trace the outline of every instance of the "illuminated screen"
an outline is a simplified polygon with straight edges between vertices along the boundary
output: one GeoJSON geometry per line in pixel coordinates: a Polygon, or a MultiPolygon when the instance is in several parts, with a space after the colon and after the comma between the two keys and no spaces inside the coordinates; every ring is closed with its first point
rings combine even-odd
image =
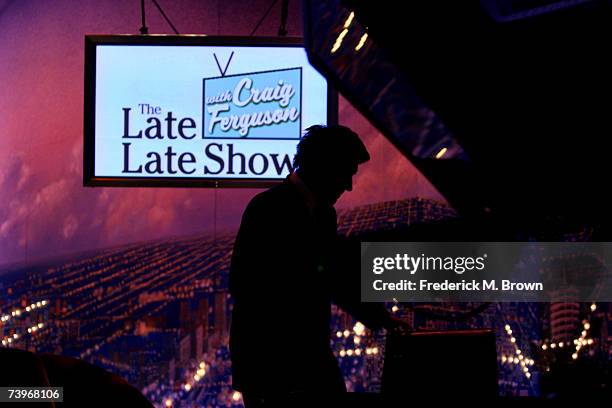
{"type": "Polygon", "coordinates": [[[92,186],[254,186],[273,184],[285,178],[290,171],[297,144],[305,129],[312,125],[333,123],[337,109],[336,97],[328,88],[327,80],[310,65],[300,39],[282,39],[180,36],[87,36],[86,41],[84,184],[92,186]]]}

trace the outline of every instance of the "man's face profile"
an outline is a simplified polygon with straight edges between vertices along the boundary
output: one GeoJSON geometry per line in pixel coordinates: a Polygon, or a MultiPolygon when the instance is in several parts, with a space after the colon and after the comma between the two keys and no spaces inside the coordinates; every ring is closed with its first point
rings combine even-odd
{"type": "Polygon", "coordinates": [[[333,206],[345,191],[352,191],[352,182],[353,177],[357,172],[358,167],[356,163],[352,162],[339,162],[322,168],[319,174],[319,183],[320,188],[315,193],[320,197],[318,197],[324,204],[333,206]]]}

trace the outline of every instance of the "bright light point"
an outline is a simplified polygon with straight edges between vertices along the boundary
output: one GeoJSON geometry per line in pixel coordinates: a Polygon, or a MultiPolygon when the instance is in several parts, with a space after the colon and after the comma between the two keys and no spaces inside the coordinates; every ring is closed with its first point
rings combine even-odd
{"type": "Polygon", "coordinates": [[[557,348],[556,347],[556,343],[553,343],[550,345],[551,349],[557,348]]]}
{"type": "Polygon", "coordinates": [[[343,333],[344,337],[347,338],[348,338],[350,334],[349,330],[345,330],[343,333]]]}
{"type": "Polygon", "coordinates": [[[353,328],[353,332],[354,331],[356,335],[360,336],[364,334],[365,330],[365,326],[362,323],[358,322],[357,322],[353,328]]]}
{"type": "Polygon", "coordinates": [[[43,323],[38,323],[37,327],[38,325],[38,328],[42,328],[43,327],[43,323]]]}
{"type": "Polygon", "coordinates": [[[185,392],[186,391],[190,391],[191,389],[191,384],[188,383],[184,385],[185,392]]]}
{"type": "Polygon", "coordinates": [[[523,367],[525,367],[526,364],[525,361],[520,361],[520,365],[523,367]]]}
{"type": "Polygon", "coordinates": [[[166,399],[164,403],[166,407],[170,407],[174,404],[173,403],[172,399],[168,398],[169,399],[166,399]]]}
{"type": "Polygon", "coordinates": [[[240,401],[241,397],[241,393],[237,391],[234,391],[232,395],[232,399],[235,403],[236,402],[240,401]]]}
{"type": "Polygon", "coordinates": [[[399,307],[395,305],[393,305],[391,311],[392,309],[392,312],[396,313],[399,309],[399,307]]]}
{"type": "Polygon", "coordinates": [[[353,355],[353,351],[354,350],[351,349],[347,350],[346,354],[349,356],[352,356],[353,355]]]}
{"type": "Polygon", "coordinates": [[[41,305],[42,305],[40,301],[39,300],[36,304],[37,307],[41,307],[41,305]]]}
{"type": "Polygon", "coordinates": [[[18,339],[19,337],[19,336],[16,332],[13,336],[14,339],[18,339]]]}
{"type": "Polygon", "coordinates": [[[547,348],[548,348],[546,344],[543,344],[542,347],[543,350],[547,350],[547,348]]]}
{"type": "Polygon", "coordinates": [[[355,355],[359,356],[361,353],[361,349],[356,349],[355,351],[355,355]]]}
{"type": "Polygon", "coordinates": [[[581,333],[582,337],[585,337],[587,334],[587,332],[583,330],[581,333]]]}
{"type": "Polygon", "coordinates": [[[502,363],[505,363],[507,359],[505,355],[502,355],[501,358],[502,363]]]}
{"type": "Polygon", "coordinates": [[[336,336],[339,338],[341,338],[343,334],[342,333],[341,331],[337,331],[336,336]]]}
{"type": "Polygon", "coordinates": [[[584,328],[585,330],[589,330],[590,329],[590,325],[588,322],[584,324],[584,328]]]}
{"type": "Polygon", "coordinates": [[[513,360],[514,364],[518,364],[519,363],[519,359],[518,358],[514,358],[513,360]]]}
{"type": "Polygon", "coordinates": [[[203,369],[205,368],[205,362],[201,362],[199,365],[200,368],[203,369]]]}
{"type": "Polygon", "coordinates": [[[5,346],[6,346],[7,343],[6,340],[2,340],[2,345],[5,346]]]}
{"type": "Polygon", "coordinates": [[[521,353],[522,353],[520,349],[517,349],[516,352],[517,355],[521,355],[521,353]]]}
{"type": "Polygon", "coordinates": [[[195,376],[193,377],[196,382],[198,382],[201,378],[200,376],[196,374],[197,375],[193,375],[195,376]]]}
{"type": "Polygon", "coordinates": [[[444,146],[435,156],[435,158],[438,159],[442,158],[446,153],[448,149],[445,147],[444,146]]]}
{"type": "Polygon", "coordinates": [[[354,344],[360,344],[360,337],[355,336],[354,339],[354,344]]]}
{"type": "Polygon", "coordinates": [[[32,329],[30,328],[27,329],[28,333],[31,333],[32,329]]]}
{"type": "Polygon", "coordinates": [[[334,44],[331,50],[331,52],[332,54],[336,52],[340,47],[344,38],[347,34],[348,33],[348,29],[345,28],[339,35],[334,44]]]}
{"type": "Polygon", "coordinates": [[[353,12],[351,12],[348,17],[344,24],[344,27],[345,29],[349,27],[351,24],[355,16],[355,13],[353,12]]]}
{"type": "Polygon", "coordinates": [[[360,40],[355,49],[355,51],[359,51],[364,45],[368,37],[368,33],[364,33],[360,39],[360,40]]]}
{"type": "Polygon", "coordinates": [[[30,306],[27,306],[26,309],[27,312],[31,311],[30,310],[30,306]]]}
{"type": "Polygon", "coordinates": [[[370,348],[366,348],[366,355],[370,355],[371,353],[371,349],[370,348]]]}
{"type": "Polygon", "coordinates": [[[505,326],[505,330],[507,331],[511,330],[511,328],[507,323],[505,326]]]}
{"type": "Polygon", "coordinates": [[[38,331],[36,330],[38,329],[37,326],[34,326],[30,329],[32,329],[32,332],[38,331]]]}
{"type": "Polygon", "coordinates": [[[197,371],[197,375],[201,377],[203,377],[205,374],[205,370],[203,369],[198,369],[197,371]]]}
{"type": "Polygon", "coordinates": [[[18,308],[15,312],[16,316],[18,316],[22,313],[21,312],[18,308]]]}
{"type": "Polygon", "coordinates": [[[529,371],[527,367],[524,367],[523,370],[525,373],[528,373],[529,371]]]}
{"type": "Polygon", "coordinates": [[[563,342],[559,342],[558,345],[561,349],[562,348],[564,347],[564,343],[563,342]]]}
{"type": "Polygon", "coordinates": [[[572,359],[577,359],[578,358],[578,354],[577,353],[573,353],[572,355],[572,359]]]}
{"type": "Polygon", "coordinates": [[[44,307],[47,303],[47,302],[48,301],[44,300],[41,302],[44,307]]]}
{"type": "Polygon", "coordinates": [[[590,306],[590,310],[593,311],[597,310],[596,309],[596,304],[594,303],[590,306]]]}
{"type": "Polygon", "coordinates": [[[594,341],[593,339],[588,339],[587,342],[588,345],[592,345],[594,341]]]}
{"type": "Polygon", "coordinates": [[[513,337],[511,337],[510,341],[512,342],[510,343],[515,343],[516,341],[517,340],[513,337]]]}
{"type": "Polygon", "coordinates": [[[531,376],[532,375],[528,372],[524,374],[526,375],[525,376],[529,379],[531,376]]]}
{"type": "Polygon", "coordinates": [[[523,355],[519,355],[518,357],[521,361],[522,359],[523,361],[524,357],[523,355]]]}
{"type": "Polygon", "coordinates": [[[372,352],[373,354],[377,354],[378,353],[378,349],[379,348],[376,347],[372,348],[372,352]]]}
{"type": "Polygon", "coordinates": [[[341,350],[339,353],[340,357],[345,357],[346,353],[346,352],[345,350],[341,350]]]}

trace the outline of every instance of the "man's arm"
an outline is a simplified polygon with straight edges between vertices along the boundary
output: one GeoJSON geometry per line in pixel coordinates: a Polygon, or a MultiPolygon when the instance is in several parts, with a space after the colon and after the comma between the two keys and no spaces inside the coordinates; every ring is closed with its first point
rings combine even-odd
{"type": "Polygon", "coordinates": [[[339,237],[337,243],[337,255],[331,279],[332,295],[335,303],[369,328],[373,330],[378,330],[382,328],[389,330],[404,332],[412,330],[409,324],[393,316],[385,307],[383,303],[361,302],[360,295],[360,241],[339,237]]]}

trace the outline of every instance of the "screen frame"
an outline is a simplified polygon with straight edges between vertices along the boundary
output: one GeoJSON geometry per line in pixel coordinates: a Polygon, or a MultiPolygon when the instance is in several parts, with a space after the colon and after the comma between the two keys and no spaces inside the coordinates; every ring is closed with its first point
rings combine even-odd
{"type": "MultiPolygon", "coordinates": [[[[87,187],[152,187],[247,188],[266,188],[280,183],[284,179],[256,178],[225,178],[177,177],[169,178],[144,176],[140,177],[101,177],[95,175],[95,145],[96,49],[97,45],[154,46],[227,46],[256,47],[292,47],[303,48],[312,67],[324,76],[311,62],[302,37],[256,37],[232,36],[177,35],[85,35],[85,42],[84,81],[83,185],[87,187]]],[[[334,125],[338,123],[338,93],[333,89],[330,81],[326,79],[327,83],[327,125],[334,125]]]]}

